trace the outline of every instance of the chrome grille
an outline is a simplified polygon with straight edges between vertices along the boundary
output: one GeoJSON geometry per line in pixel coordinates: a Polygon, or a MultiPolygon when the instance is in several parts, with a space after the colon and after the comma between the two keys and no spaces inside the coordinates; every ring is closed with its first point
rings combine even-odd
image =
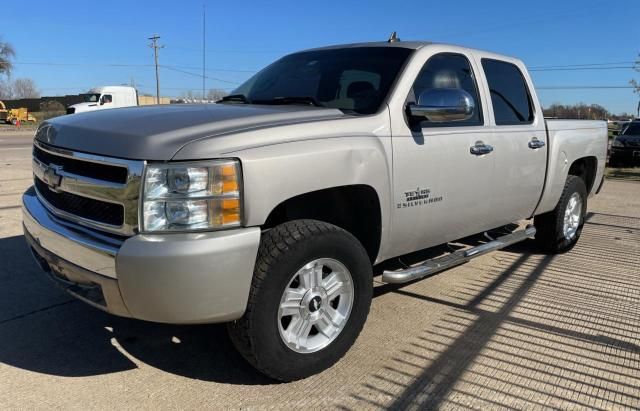
{"type": "Polygon", "coordinates": [[[55,215],[85,226],[116,234],[128,236],[135,234],[138,229],[138,204],[142,174],[144,169],[144,162],[93,155],[56,148],[34,140],[33,157],[34,184],[40,201],[55,215]]]}
{"type": "Polygon", "coordinates": [[[126,184],[128,175],[128,171],[126,167],[116,166],[89,162],[55,155],[43,150],[37,146],[34,146],[33,156],[42,163],[47,164],[55,164],[62,167],[65,172],[92,178],[120,184],[126,184]]]}

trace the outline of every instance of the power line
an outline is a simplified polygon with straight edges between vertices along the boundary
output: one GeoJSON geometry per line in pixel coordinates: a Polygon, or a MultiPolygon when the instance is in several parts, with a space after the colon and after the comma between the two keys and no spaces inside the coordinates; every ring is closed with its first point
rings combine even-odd
{"type": "Polygon", "coordinates": [[[529,68],[528,70],[531,72],[556,71],[571,71],[594,70],[600,70],[623,69],[632,70],[635,68],[632,66],[611,66],[607,67],[574,67],[542,68],[529,68]]]}
{"type": "MultiPolygon", "coordinates": [[[[231,69],[213,68],[209,68],[204,71],[211,72],[228,72],[249,73],[255,73],[259,71],[257,70],[239,69],[231,69]]],[[[191,66],[169,65],[170,67],[177,68],[196,70],[200,68],[199,67],[191,66]]]]}
{"type": "Polygon", "coordinates": [[[209,76],[204,76],[201,74],[196,73],[183,70],[170,66],[166,66],[164,65],[160,67],[167,69],[185,74],[198,77],[205,77],[205,78],[225,83],[232,84],[241,84],[240,82],[232,81],[218,78],[209,76]]]}
{"type": "MultiPolygon", "coordinates": [[[[633,64],[633,62],[621,62],[617,63],[597,63],[574,65],[542,66],[529,66],[528,71],[567,71],[623,69],[634,69],[634,65],[624,66],[610,66],[613,64],[633,64]]],[[[142,68],[154,67],[153,64],[117,63],[71,63],[49,62],[15,62],[12,64],[21,65],[35,65],[69,67],[83,66],[106,67],[120,67],[127,68],[131,67],[142,68]]],[[[222,68],[209,68],[202,71],[211,72],[227,72],[250,73],[255,73],[259,70],[222,68]]],[[[169,67],[196,70],[201,69],[201,67],[192,66],[170,65],[164,65],[164,67],[169,67]]]]}
{"type": "MultiPolygon", "coordinates": [[[[123,67],[127,68],[132,67],[146,68],[150,67],[154,67],[154,64],[136,64],[114,63],[70,63],[48,62],[13,62],[13,64],[20,65],[33,65],[71,67],[80,67],[84,66],[101,67],[123,67]]],[[[207,68],[206,72],[228,72],[251,73],[255,73],[259,70],[238,69],[218,68],[207,68]]],[[[200,69],[200,67],[175,65],[165,65],[176,68],[189,69],[195,70],[200,69]]]]}
{"type": "Polygon", "coordinates": [[[562,90],[571,90],[576,89],[574,90],[585,89],[634,89],[634,86],[537,86],[536,89],[539,90],[555,90],[553,89],[562,90]]]}
{"type": "Polygon", "coordinates": [[[592,66],[602,66],[613,65],[634,64],[637,62],[631,61],[622,61],[624,62],[594,63],[573,64],[565,65],[558,65],[536,66],[529,66],[529,69],[536,69],[557,68],[583,67],[592,66]]]}
{"type": "Polygon", "coordinates": [[[101,63],[69,63],[47,62],[14,62],[11,64],[20,65],[32,65],[55,66],[89,66],[112,67],[153,67],[153,64],[139,64],[101,63]]]}
{"type": "MultiPolygon", "coordinates": [[[[244,49],[210,49],[204,51],[208,54],[223,54],[228,53],[251,54],[274,54],[291,53],[291,50],[266,50],[262,49],[258,50],[244,49]]],[[[200,52],[203,50],[194,48],[178,46],[170,45],[172,50],[178,50],[195,51],[200,52]]]]}

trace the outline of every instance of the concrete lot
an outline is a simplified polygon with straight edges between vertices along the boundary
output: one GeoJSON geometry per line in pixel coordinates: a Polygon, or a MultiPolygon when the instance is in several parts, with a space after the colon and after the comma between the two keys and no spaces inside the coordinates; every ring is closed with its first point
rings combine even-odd
{"type": "Polygon", "coordinates": [[[235,409],[330,408],[351,409],[372,408],[518,408],[609,409],[640,408],[640,182],[609,180],[601,194],[589,203],[589,213],[581,241],[571,253],[558,256],[541,256],[529,242],[480,258],[458,268],[403,287],[376,284],[374,301],[368,322],[354,348],[332,369],[306,380],[280,385],[256,373],[233,349],[222,326],[167,326],[113,317],[74,300],[53,286],[33,264],[21,233],[20,194],[30,183],[29,136],[0,133],[0,405],[2,409],[64,408],[81,409],[198,408],[235,409]]]}

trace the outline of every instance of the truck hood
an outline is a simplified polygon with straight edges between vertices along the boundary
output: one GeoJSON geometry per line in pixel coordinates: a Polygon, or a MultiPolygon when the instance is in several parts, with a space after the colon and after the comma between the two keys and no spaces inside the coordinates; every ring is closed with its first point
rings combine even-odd
{"type": "Polygon", "coordinates": [[[132,107],[96,111],[58,117],[43,123],[36,134],[37,140],[57,147],[94,154],[129,159],[166,161],[171,159],[180,148],[193,141],[241,131],[328,119],[345,117],[340,110],[335,109],[300,106],[268,106],[229,104],[207,104],[191,105],[178,104],[171,105],[132,107]]]}
{"type": "Polygon", "coordinates": [[[79,103],[68,106],[75,108],[75,112],[78,113],[87,111],[91,110],[98,105],[94,101],[93,103],[87,102],[82,102],[84,103],[79,103]]]}
{"type": "Polygon", "coordinates": [[[616,137],[616,141],[617,140],[625,145],[625,146],[630,147],[640,147],[640,135],[620,135],[616,137]]]}

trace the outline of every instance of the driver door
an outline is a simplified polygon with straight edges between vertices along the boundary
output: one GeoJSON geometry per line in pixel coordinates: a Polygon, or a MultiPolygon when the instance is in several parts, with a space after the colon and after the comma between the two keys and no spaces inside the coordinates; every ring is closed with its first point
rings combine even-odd
{"type": "Polygon", "coordinates": [[[414,104],[421,93],[428,89],[441,88],[461,88],[472,96],[475,103],[474,113],[468,120],[435,122],[413,118],[406,112],[392,112],[393,180],[393,222],[391,247],[396,249],[396,255],[429,247],[489,229],[492,221],[490,217],[494,160],[492,153],[474,155],[471,148],[480,144],[491,146],[493,134],[485,125],[486,114],[481,93],[477,85],[473,57],[461,53],[439,53],[428,58],[414,82],[405,104],[414,104]]]}
{"type": "Polygon", "coordinates": [[[113,106],[113,96],[110,94],[103,94],[100,98],[99,105],[103,108],[112,108],[113,106]]]}

